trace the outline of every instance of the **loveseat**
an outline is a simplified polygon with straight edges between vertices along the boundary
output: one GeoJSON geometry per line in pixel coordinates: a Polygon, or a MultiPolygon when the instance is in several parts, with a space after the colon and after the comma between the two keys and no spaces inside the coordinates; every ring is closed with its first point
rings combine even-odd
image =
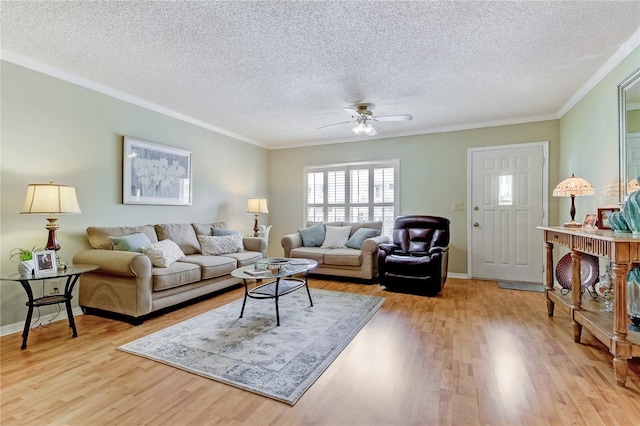
{"type": "Polygon", "coordinates": [[[122,227],[88,227],[87,234],[92,249],[77,253],[73,259],[74,263],[99,265],[99,269],[82,275],[79,282],[79,304],[85,314],[112,314],[135,324],[140,324],[146,315],[167,308],[240,284],[241,280],[230,275],[233,269],[255,263],[265,257],[267,246],[266,239],[254,237],[242,237],[241,233],[228,230],[224,222],[207,224],[165,224],[122,227]]]}
{"type": "Polygon", "coordinates": [[[281,241],[285,257],[313,259],[318,262],[318,266],[311,270],[312,274],[346,277],[371,280],[377,276],[378,270],[377,257],[379,244],[388,243],[389,239],[381,234],[382,230],[382,222],[333,222],[329,223],[315,222],[308,222],[307,227],[282,237],[281,241]]]}

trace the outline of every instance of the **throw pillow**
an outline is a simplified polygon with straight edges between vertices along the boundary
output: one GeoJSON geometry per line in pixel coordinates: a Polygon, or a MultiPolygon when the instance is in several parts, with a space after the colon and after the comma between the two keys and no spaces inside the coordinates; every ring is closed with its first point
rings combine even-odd
{"type": "Polygon", "coordinates": [[[228,229],[217,228],[213,228],[213,236],[224,236],[237,235],[241,235],[243,234],[239,231],[232,230],[228,229]]]}
{"type": "Polygon", "coordinates": [[[346,247],[357,249],[361,249],[364,241],[369,238],[379,235],[379,233],[377,230],[369,228],[360,228],[352,235],[346,243],[346,247]]]}
{"type": "Polygon", "coordinates": [[[110,235],[109,240],[112,242],[114,250],[119,251],[142,252],[142,247],[151,244],[150,240],[144,233],[140,232],[138,233],[130,234],[130,235],[115,237],[110,235]]]}
{"type": "Polygon", "coordinates": [[[321,247],[324,248],[345,248],[351,230],[351,226],[338,227],[328,226],[326,228],[326,233],[324,241],[321,247]]]}
{"type": "Polygon", "coordinates": [[[242,238],[241,234],[237,233],[235,235],[219,236],[215,236],[197,235],[201,246],[203,255],[217,255],[240,252],[244,251],[242,238]]]}
{"type": "Polygon", "coordinates": [[[142,247],[142,252],[148,256],[149,256],[154,267],[166,267],[185,256],[185,255],[177,244],[171,240],[166,239],[161,241],[142,247]]]}
{"type": "Polygon", "coordinates": [[[303,246],[308,247],[318,247],[322,245],[324,241],[325,237],[325,231],[324,227],[322,223],[318,223],[310,227],[302,229],[298,231],[302,238],[303,246]]]}

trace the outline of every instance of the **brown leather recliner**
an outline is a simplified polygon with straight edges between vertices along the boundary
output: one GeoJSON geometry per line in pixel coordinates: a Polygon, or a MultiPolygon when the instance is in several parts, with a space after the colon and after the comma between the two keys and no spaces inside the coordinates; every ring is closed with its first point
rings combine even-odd
{"type": "Polygon", "coordinates": [[[432,296],[437,295],[442,289],[447,278],[448,256],[448,248],[450,237],[449,220],[442,217],[418,215],[398,216],[394,221],[393,243],[379,245],[378,252],[378,267],[380,284],[385,286],[388,290],[432,296]]]}

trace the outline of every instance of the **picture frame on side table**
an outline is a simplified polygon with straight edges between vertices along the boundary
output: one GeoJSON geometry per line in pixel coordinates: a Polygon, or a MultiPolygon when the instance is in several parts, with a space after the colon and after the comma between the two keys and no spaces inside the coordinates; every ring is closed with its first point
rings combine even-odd
{"type": "Polygon", "coordinates": [[[57,265],[56,252],[53,250],[45,250],[41,251],[33,251],[34,269],[34,274],[36,275],[55,274],[57,271],[57,265]]]}
{"type": "Polygon", "coordinates": [[[123,165],[123,204],[179,205],[192,205],[192,181],[191,152],[181,149],[124,136],[123,165]]]}
{"type": "Polygon", "coordinates": [[[583,223],[583,229],[596,229],[597,221],[597,215],[594,213],[588,213],[587,215],[586,213],[583,223]]]}
{"type": "Polygon", "coordinates": [[[606,208],[598,208],[597,219],[597,223],[599,224],[599,228],[607,230],[612,228],[609,227],[608,220],[609,216],[614,212],[620,211],[620,208],[616,207],[608,207],[606,208]]]}

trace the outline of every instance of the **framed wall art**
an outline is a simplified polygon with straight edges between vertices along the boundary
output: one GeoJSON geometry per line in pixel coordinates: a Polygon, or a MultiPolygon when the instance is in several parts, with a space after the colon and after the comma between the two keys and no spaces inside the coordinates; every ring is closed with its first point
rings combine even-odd
{"type": "Polygon", "coordinates": [[[124,136],[123,166],[123,204],[192,205],[192,183],[191,152],[180,149],[124,136]]]}
{"type": "Polygon", "coordinates": [[[52,250],[45,250],[41,251],[33,251],[34,271],[35,275],[51,274],[55,274],[57,270],[57,265],[56,252],[52,250]]]}
{"type": "Polygon", "coordinates": [[[616,207],[609,207],[607,208],[598,208],[598,227],[601,229],[611,229],[608,222],[610,214],[614,212],[620,211],[620,208],[616,207]]]}

